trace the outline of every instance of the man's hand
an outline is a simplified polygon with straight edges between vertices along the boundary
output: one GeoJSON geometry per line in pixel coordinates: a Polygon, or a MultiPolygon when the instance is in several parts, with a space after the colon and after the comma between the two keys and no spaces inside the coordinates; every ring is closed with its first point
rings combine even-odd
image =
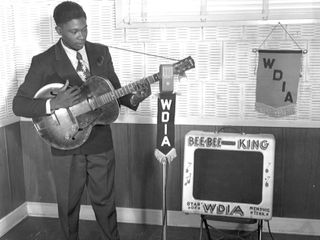
{"type": "Polygon", "coordinates": [[[146,79],[145,81],[137,83],[137,90],[132,94],[135,94],[131,97],[130,101],[133,106],[136,106],[145,99],[151,95],[151,88],[150,84],[146,79]]]}
{"type": "Polygon", "coordinates": [[[81,91],[79,87],[77,86],[69,87],[69,81],[67,80],[64,86],[60,89],[59,89],[57,94],[56,97],[52,98],[50,103],[51,107],[51,110],[55,110],[61,108],[67,108],[72,106],[80,102],[81,95],[80,93],[81,91]]]}

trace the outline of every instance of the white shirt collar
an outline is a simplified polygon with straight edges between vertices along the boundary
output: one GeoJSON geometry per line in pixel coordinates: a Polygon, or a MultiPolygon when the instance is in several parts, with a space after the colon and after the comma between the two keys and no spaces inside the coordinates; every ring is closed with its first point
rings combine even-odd
{"type": "MultiPolygon", "coordinates": [[[[68,47],[63,43],[62,38],[61,41],[62,46],[64,49],[74,68],[76,69],[78,62],[76,55],[77,51],[74,50],[68,47]]],[[[86,52],[85,46],[79,50],[78,51],[82,56],[84,62],[88,68],[89,70],[88,58],[86,52]]]]}

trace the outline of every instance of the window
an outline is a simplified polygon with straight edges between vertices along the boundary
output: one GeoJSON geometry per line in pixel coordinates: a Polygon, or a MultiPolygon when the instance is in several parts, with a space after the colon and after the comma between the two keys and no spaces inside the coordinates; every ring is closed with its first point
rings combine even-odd
{"type": "Polygon", "coordinates": [[[168,25],[176,24],[189,26],[193,24],[197,26],[226,22],[236,22],[268,20],[272,20],[276,21],[283,20],[305,20],[312,21],[319,20],[320,16],[320,0],[230,0],[143,0],[121,0],[116,1],[117,9],[117,27],[155,26],[168,25]]]}
{"type": "Polygon", "coordinates": [[[274,19],[278,20],[285,19],[320,19],[320,0],[268,0],[269,4],[269,19],[274,19]]]}

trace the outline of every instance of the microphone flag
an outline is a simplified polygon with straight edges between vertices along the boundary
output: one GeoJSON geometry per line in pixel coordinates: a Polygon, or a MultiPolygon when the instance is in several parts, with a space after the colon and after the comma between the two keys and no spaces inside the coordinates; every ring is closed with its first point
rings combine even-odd
{"type": "Polygon", "coordinates": [[[162,154],[167,155],[175,146],[175,124],[174,126],[175,116],[176,94],[172,92],[159,92],[158,105],[157,128],[157,148],[162,154]]]}

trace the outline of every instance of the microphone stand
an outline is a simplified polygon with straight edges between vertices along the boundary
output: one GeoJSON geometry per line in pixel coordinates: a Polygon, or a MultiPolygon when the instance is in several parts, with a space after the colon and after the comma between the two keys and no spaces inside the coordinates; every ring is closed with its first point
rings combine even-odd
{"type": "Polygon", "coordinates": [[[173,148],[171,143],[175,144],[174,143],[174,127],[175,95],[173,92],[173,82],[174,78],[173,71],[173,66],[169,64],[160,65],[160,92],[158,102],[158,116],[157,139],[157,147],[154,153],[156,158],[162,165],[162,240],[167,240],[167,196],[167,174],[168,164],[177,156],[175,148],[173,148]],[[161,152],[164,151],[165,153],[161,152]]]}
{"type": "Polygon", "coordinates": [[[157,149],[155,149],[155,156],[157,159],[162,165],[162,177],[163,175],[162,182],[162,240],[166,240],[167,232],[167,200],[166,196],[167,194],[167,174],[168,164],[173,161],[173,159],[177,156],[176,153],[176,149],[172,148],[167,155],[165,155],[160,151],[157,149]]]}

